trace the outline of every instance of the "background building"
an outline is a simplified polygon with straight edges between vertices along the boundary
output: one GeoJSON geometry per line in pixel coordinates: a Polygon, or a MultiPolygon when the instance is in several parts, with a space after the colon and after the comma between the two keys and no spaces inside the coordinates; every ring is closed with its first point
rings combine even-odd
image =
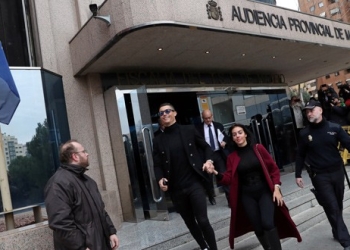
{"type": "MultiPolygon", "coordinates": [[[[350,1],[346,0],[299,0],[299,6],[301,12],[308,13],[314,15],[319,16],[326,19],[331,19],[339,22],[350,23],[350,1]]],[[[342,84],[346,83],[350,84],[350,64],[347,68],[333,72],[323,72],[325,75],[316,79],[317,89],[323,84],[331,86],[338,92],[337,84],[342,84]]]]}
{"type": "Polygon", "coordinates": [[[8,171],[8,166],[9,166],[12,160],[19,156],[23,156],[23,157],[27,155],[27,148],[25,144],[22,144],[18,143],[18,139],[14,136],[9,135],[5,134],[2,134],[4,150],[4,154],[6,158],[6,166],[8,171]]]}

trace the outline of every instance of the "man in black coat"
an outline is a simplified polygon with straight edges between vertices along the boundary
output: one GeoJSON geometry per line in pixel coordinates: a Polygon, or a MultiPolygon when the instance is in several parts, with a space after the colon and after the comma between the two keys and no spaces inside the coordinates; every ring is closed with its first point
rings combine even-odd
{"type": "Polygon", "coordinates": [[[198,244],[203,249],[217,250],[215,235],[214,231],[210,224],[207,213],[207,207],[203,182],[208,182],[208,177],[202,170],[203,166],[208,166],[212,167],[212,162],[211,157],[213,152],[209,146],[193,125],[180,125],[176,123],[176,117],[177,113],[174,107],[169,103],[160,104],[159,113],[161,121],[165,128],[164,132],[155,137],[153,143],[153,155],[155,175],[161,190],[170,192],[170,196],[177,212],[179,212],[190,232],[198,244]],[[199,152],[200,148],[204,154],[205,160],[204,164],[199,152]]]}
{"type": "Polygon", "coordinates": [[[117,249],[119,245],[119,241],[116,235],[116,230],[109,216],[105,210],[103,202],[95,181],[88,176],[84,174],[89,165],[88,154],[82,145],[75,140],[71,140],[62,145],[60,149],[60,157],[61,165],[56,172],[50,179],[47,184],[44,191],[45,195],[45,202],[49,223],[49,227],[53,230],[54,246],[55,250],[66,250],[70,249],[85,250],[96,250],[117,249]]]}
{"type": "Polygon", "coordinates": [[[309,122],[308,126],[300,131],[295,173],[296,183],[300,188],[303,188],[302,169],[305,164],[308,168],[309,175],[313,184],[317,201],[323,208],[332,228],[332,232],[334,239],[338,241],[344,248],[344,250],[350,250],[350,236],[347,227],[344,222],[343,217],[344,181],[344,164],[338,150],[339,141],[343,147],[350,151],[350,136],[344,131],[340,125],[328,121],[322,116],[323,112],[321,103],[315,100],[310,100],[304,108],[306,111],[306,115],[309,122]]]}
{"type": "MultiPolygon", "coordinates": [[[[222,124],[217,122],[213,121],[213,116],[211,110],[204,110],[202,113],[202,117],[203,121],[201,125],[197,127],[198,130],[203,137],[206,141],[211,147],[214,152],[212,159],[214,161],[214,165],[217,170],[222,173],[226,171],[226,162],[228,151],[226,147],[230,140],[226,133],[222,124]]],[[[210,175],[211,182],[206,186],[207,196],[208,194],[209,202],[213,205],[217,204],[216,203],[214,196],[213,176],[210,175]]],[[[223,186],[224,191],[228,202],[229,200],[229,186],[223,186]]]]}

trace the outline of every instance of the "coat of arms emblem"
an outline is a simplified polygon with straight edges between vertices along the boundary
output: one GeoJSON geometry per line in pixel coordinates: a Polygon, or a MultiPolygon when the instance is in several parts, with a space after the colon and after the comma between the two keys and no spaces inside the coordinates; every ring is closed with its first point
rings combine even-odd
{"type": "Polygon", "coordinates": [[[207,9],[208,19],[211,19],[223,21],[222,15],[221,8],[216,5],[218,4],[214,1],[210,0],[209,2],[208,0],[208,4],[206,4],[207,9]]]}

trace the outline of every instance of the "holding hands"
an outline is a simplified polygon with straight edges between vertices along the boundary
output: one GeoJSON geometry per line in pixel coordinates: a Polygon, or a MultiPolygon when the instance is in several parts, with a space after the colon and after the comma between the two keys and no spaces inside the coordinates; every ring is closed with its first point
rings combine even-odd
{"type": "Polygon", "coordinates": [[[207,160],[203,165],[202,170],[205,171],[209,174],[215,173],[213,174],[217,175],[218,172],[215,169],[213,163],[213,161],[209,160],[207,160]]]}

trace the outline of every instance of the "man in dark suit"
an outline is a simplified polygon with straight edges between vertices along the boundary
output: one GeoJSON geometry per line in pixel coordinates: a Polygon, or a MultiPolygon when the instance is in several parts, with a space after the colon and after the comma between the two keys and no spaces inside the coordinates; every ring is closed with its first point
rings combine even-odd
{"type": "MultiPolygon", "coordinates": [[[[225,172],[226,168],[227,151],[226,147],[228,142],[229,142],[229,138],[225,132],[222,124],[217,122],[213,121],[213,116],[211,110],[204,110],[202,113],[202,117],[203,121],[201,125],[197,127],[201,135],[205,138],[206,142],[210,145],[214,153],[212,157],[216,169],[220,169],[219,172],[225,172]]],[[[213,175],[210,176],[211,181],[206,187],[208,197],[211,204],[215,206],[216,202],[214,196],[213,175]]],[[[229,187],[223,185],[223,189],[225,193],[227,200],[229,199],[229,187]]]]}
{"type": "Polygon", "coordinates": [[[174,107],[169,103],[160,104],[159,113],[161,121],[165,128],[164,132],[155,137],[153,141],[153,154],[155,175],[160,187],[163,192],[168,191],[177,212],[179,212],[190,232],[201,248],[204,249],[217,250],[215,235],[214,231],[210,224],[207,213],[207,207],[203,182],[209,182],[208,178],[202,170],[203,167],[208,166],[212,167],[212,162],[211,157],[213,152],[209,146],[193,125],[180,125],[176,123],[176,117],[177,113],[174,107]],[[204,163],[199,153],[199,148],[203,153],[205,158],[204,163]]]}

